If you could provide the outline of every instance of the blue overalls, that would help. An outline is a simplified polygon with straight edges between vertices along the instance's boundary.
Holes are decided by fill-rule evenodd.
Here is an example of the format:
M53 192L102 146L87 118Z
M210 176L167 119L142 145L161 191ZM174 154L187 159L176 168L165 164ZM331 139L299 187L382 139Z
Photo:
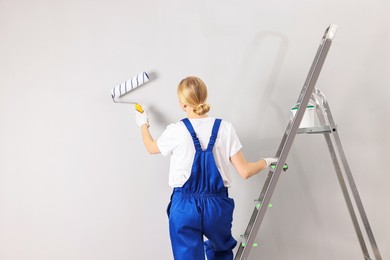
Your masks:
M180 188L175 188L172 194L171 201L168 207L169 227L172 247L175 260L204 260L206 250L207 260L233 260L233 250L237 242L232 236L231 232L234 203L233 199L228 197L228 193L214 159L212 152L218 133L221 122L220 118L215 120L207 149L203 151L192 125L188 119L182 119L192 137L196 151L190 177L184 185ZM204 243L203 236L207 237L209 240Z

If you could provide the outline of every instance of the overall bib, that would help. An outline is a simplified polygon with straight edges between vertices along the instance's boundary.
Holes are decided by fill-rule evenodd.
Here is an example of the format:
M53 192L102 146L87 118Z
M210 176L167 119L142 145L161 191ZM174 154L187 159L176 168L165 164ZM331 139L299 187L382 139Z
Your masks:
M192 137L196 151L190 177L184 185L180 188L174 188L168 210L169 224L171 243L175 260L205 260L205 251L208 260L233 260L233 250L237 242L232 236L231 232L234 203L233 199L229 198L227 189L224 185L223 181L214 159L212 152L218 133L221 122L220 118L215 120L207 149L203 151L192 125L188 119L182 119ZM204 243L204 236L210 239Z

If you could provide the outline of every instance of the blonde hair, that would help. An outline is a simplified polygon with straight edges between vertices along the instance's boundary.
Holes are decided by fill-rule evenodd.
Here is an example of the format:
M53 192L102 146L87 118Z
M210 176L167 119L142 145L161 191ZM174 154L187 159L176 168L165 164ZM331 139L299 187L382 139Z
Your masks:
M192 76L185 78L179 83L177 91L179 99L181 102L193 108L193 112L199 115L203 115L210 111L210 105L206 103L207 97L207 88L204 82L199 78Z

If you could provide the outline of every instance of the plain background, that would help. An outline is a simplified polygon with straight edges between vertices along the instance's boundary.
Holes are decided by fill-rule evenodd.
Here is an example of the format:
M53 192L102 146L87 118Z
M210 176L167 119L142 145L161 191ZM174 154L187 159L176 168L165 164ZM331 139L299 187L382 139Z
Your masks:
M201 77L209 87L210 115L232 122L244 146L243 151L250 160L274 156L290 117L290 109L296 102L325 29L331 22L339 27L317 85L327 96L338 127L340 136L383 259L390 258L390 225L388 160L390 155L389 84L390 39L389 18L390 2L386 0L323 1L315 0L280 1L250 0L170 0L166 1L82 0L54 1L0 0L0 260L77 260L172 259L165 211L171 192L168 181L169 158L148 155L143 147L131 106L111 102L110 91L114 86L143 71L156 73L155 79L124 97L125 101L138 100L149 110L152 134L157 138L169 123L178 121L185 116L178 106L176 88L179 81L190 74ZM323 136L297 136L288 159L290 170L281 176L257 239L259 246L253 249L250 259L312 260L363 259ZM238 240L245 229L266 176L266 172L244 182L232 171L233 187L230 192L236 203L233 227L234 236Z

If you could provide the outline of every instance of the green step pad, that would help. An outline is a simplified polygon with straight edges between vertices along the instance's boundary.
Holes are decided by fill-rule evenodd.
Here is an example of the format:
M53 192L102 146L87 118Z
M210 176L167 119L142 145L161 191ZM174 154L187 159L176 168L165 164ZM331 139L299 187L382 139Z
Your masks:
M288 169L288 165L286 163L283 167L283 171L286 171ZM273 169L277 168L276 167L276 164L271 164L270 168L271 167Z
M247 243L246 242L242 242L241 245L242 247L246 247ZM257 247L258 245L259 244L255 242L253 245L253 247Z

